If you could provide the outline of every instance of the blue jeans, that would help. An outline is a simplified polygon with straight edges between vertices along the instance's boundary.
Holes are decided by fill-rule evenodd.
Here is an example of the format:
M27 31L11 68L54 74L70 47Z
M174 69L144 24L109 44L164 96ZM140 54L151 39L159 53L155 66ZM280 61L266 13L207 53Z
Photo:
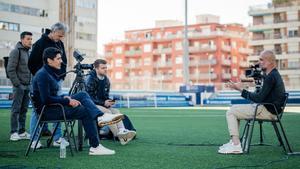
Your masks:
M33 110L31 114L30 125L30 133L32 139L34 133L33 133L36 126L37 125L38 117L34 109ZM59 123L59 125L55 133L54 132L53 140L56 141L61 137L62 137L61 123L60 125ZM52 127L54 131L54 129L56 124L54 123L53 122L53 127ZM36 141L37 139L37 134L33 140ZM38 129L39 131L39 128Z
M66 117L68 119L75 119L82 120L83 127L88 138L89 138L89 142L91 146L92 147L96 147L98 146L100 142L97 130L96 121L97 117L103 115L103 112L100 111L93 102L90 97L86 92L79 92L70 97L77 100L81 102L81 105L74 107L68 106L64 106ZM61 112L57 110L54 110L57 108L50 108L45 110L44 118L48 120L63 119L63 116ZM53 113L53 112L57 112L58 113Z

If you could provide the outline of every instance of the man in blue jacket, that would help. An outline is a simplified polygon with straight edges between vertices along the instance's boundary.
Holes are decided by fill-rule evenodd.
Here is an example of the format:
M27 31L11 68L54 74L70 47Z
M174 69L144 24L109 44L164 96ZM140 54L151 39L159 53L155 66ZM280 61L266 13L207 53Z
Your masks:
M46 29L44 34L42 34L41 38L36 41L33 46L30 55L28 62L28 67L33 76L35 76L35 75L40 68L42 68L43 64L43 58L42 60L43 52L44 50L49 47L54 47L60 50L61 51L62 61L61 67L59 71L58 70L58 74L63 74L66 72L67 61L67 57L65 51L64 45L62 41L65 36L65 34L68 30L68 26L60 22L58 22L51 26L51 30L47 29ZM54 138L53 146L59 146L62 140L63 140L62 135L61 125L59 125L58 128L54 134ZM33 111L32 111L30 122L30 130L32 136L37 120L37 114ZM42 132L42 136L48 136L52 134L50 130L48 128L48 124L46 124L43 129ZM34 138L34 143L33 141L32 148L37 144L37 148L43 147L41 143L35 141L38 138ZM60 89L62 84L65 74L64 76L60 76L60 82L59 80ZM68 142L66 142L67 144L68 146Z
M89 96L86 92L80 92L72 96L58 94L59 88L58 82L60 79L59 74L61 67L62 61L61 52L58 48L50 47L44 50L43 54L43 58L44 66L38 71L33 79L33 93L36 103L37 114L39 113L44 105L56 103L60 103L64 106L67 119L77 119L82 120L83 126L87 136L89 139L90 148L89 155L110 155L115 154L115 151L106 148L100 144L95 121L97 120L99 126L102 126L112 122L120 120L123 116L121 115L103 114L95 105ZM56 113L52 110L53 111L46 111L44 118L49 120L53 119L62 118L62 114Z

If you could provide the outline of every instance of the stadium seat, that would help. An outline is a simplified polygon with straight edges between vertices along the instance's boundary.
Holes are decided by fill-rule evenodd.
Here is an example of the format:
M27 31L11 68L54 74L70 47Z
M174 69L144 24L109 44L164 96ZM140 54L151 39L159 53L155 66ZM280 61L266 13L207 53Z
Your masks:
M250 148L253 131L254 125L256 121L260 124L260 137L261 145L263 140L262 135L262 123L265 122L270 122L272 125L275 131L277 137L280 144L280 146L282 146L286 154L287 153L291 153L292 151L290 146L281 121L282 116L288 99L289 94L287 93L285 93L285 101L281 112L278 112L274 104L270 103L261 103L256 105L254 117L250 119L246 119L246 123L244 128L243 133L240 139L241 139L242 148L244 153L248 153L250 152ZM261 105L271 105L275 108L277 119L272 120L262 119L257 119L256 117L258 105L259 106ZM277 125L279 123L280 131Z
M73 128L73 126L75 122L73 119L66 119L65 111L63 105L59 104L51 104L49 105L44 105L39 115L37 123L35 127L34 132L26 151L25 156L28 156L29 152L30 152L31 146L34 140L33 139L36 135L37 137L36 143L40 140L42 128L44 127L45 123L55 123L57 124L54 129L55 130L51 133L54 133L57 129L60 122L63 122L65 125L65 133L67 136L68 142L70 143L69 148L72 156L73 156L73 152L72 148L71 139L69 138L72 138L75 149L77 151L76 143ZM63 117L63 119L54 119L48 120L44 118L44 113L49 110L52 111L52 110L57 112L54 113L62 113ZM35 100L33 95L31 92L30 97L34 109L38 113L37 108ZM53 135L50 138L47 142L47 147L50 147L51 144L53 139ZM33 150L33 152L35 152L37 144L36 144ZM70 127L70 132L69 130Z

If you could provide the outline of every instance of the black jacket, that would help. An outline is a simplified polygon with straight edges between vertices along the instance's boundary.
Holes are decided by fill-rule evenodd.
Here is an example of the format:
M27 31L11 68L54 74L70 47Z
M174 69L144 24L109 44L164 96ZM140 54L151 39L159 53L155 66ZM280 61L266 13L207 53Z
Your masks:
M262 88L258 91L260 92L250 92L246 90L242 90L242 97L243 97L252 101L256 103L273 103L278 111L278 113L281 113L282 109L280 108L283 106L285 98L285 87L282 79L277 69L275 67L269 74L265 76ZM272 113L272 114L276 114L275 110L274 110L273 106L269 105L265 105L268 111Z
M28 67L30 71L34 76L38 70L43 66L43 60L42 58L44 49L48 48L49 47L55 47L61 50L63 63L62 64L61 69L59 74L62 74L66 72L67 60L67 59L63 42L61 41L55 42L48 37L49 32L42 34L41 38L34 43L32 49L28 62ZM60 77L63 79L65 76Z
M104 106L105 100L108 100L109 98L110 86L110 82L107 76L106 77L105 75L103 80L101 80L98 78L95 70L92 70L88 76L87 78L86 85L86 90L87 92L90 96L95 104L98 105Z
M69 105L69 99L65 98L64 99L62 94L60 97L57 93L58 93L59 87L58 82L60 79L57 74L57 70L47 65L44 65L36 74L33 79L33 85L32 83L33 89L34 100L36 103L37 109L39 113L44 105L52 104L55 103L59 103L66 106Z

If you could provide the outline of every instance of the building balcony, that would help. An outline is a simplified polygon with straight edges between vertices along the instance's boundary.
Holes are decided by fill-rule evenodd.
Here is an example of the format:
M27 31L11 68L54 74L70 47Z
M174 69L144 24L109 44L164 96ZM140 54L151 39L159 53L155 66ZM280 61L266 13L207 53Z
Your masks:
M300 21L298 20L287 20L289 21L281 22L275 22L277 23L271 22L267 22L269 23L264 22L263 24L257 25L253 25L248 29L250 33L251 32L262 32L264 30L276 29L290 27L299 27L300 25Z
M142 51L140 50L127 50L129 51L125 51L125 56L137 56L142 54Z
M298 5L291 5L286 3L286 4L275 5L271 3L270 3L263 5L259 5L251 6L250 5L248 14L251 16L262 16L271 14L275 13L279 13L294 10L300 10L300 6Z
M111 57L113 53L111 52L105 52L104 56L107 57Z
M153 50L153 54L163 54L172 53L172 48L163 48L161 49L155 49Z
M209 73L211 74L207 73L198 73L197 75L197 71L196 73L190 74L190 79L194 80L198 79L199 80L209 80L209 79L213 80L217 78L217 75L214 73Z
M196 60L190 61L189 65L192 66L200 66L215 65L217 63L216 59L209 60L199 59L200 60Z
M157 74L159 75L155 75L154 74L153 79L158 80L172 80L173 79L173 75L167 74L169 75Z
M231 79L231 74L229 73L222 73L222 75L221 76L223 80L226 80Z
M222 65L226 66L230 66L231 64L231 60L227 59L222 59Z
M210 45L212 46L203 46L199 47L201 46L197 47L195 46L189 47L189 51L190 53L203 52L212 52L217 50L215 49L217 49L215 45Z
M240 67L244 68L249 67L249 65L246 61L242 61L239 63Z
M156 68L161 68L168 67L172 67L172 62L157 62L159 63L155 63L152 65Z
M231 46L226 45L222 45L221 49L224 51L229 52L231 52Z
M280 54L276 54L276 58L277 60L288 59L300 59L300 51L290 51L288 52L283 52ZM247 56L249 57L247 58L249 62L254 62L259 60L259 56L258 54L256 55Z
M238 49L240 53L246 54L250 54L253 53L253 50L249 48L240 48Z
M141 68L142 64L138 63L129 63L131 64L126 64L126 67L132 69L137 68Z
M276 44L291 43L295 43L300 42L300 38L299 36L297 37L291 37L283 36L279 39L277 39L273 37L263 38L258 38L254 40L251 40L249 43L250 46L257 46L269 44Z
M283 75L293 76L294 75L300 75L300 71L295 71L300 69L298 69L294 68L296 69L279 69L280 74Z

